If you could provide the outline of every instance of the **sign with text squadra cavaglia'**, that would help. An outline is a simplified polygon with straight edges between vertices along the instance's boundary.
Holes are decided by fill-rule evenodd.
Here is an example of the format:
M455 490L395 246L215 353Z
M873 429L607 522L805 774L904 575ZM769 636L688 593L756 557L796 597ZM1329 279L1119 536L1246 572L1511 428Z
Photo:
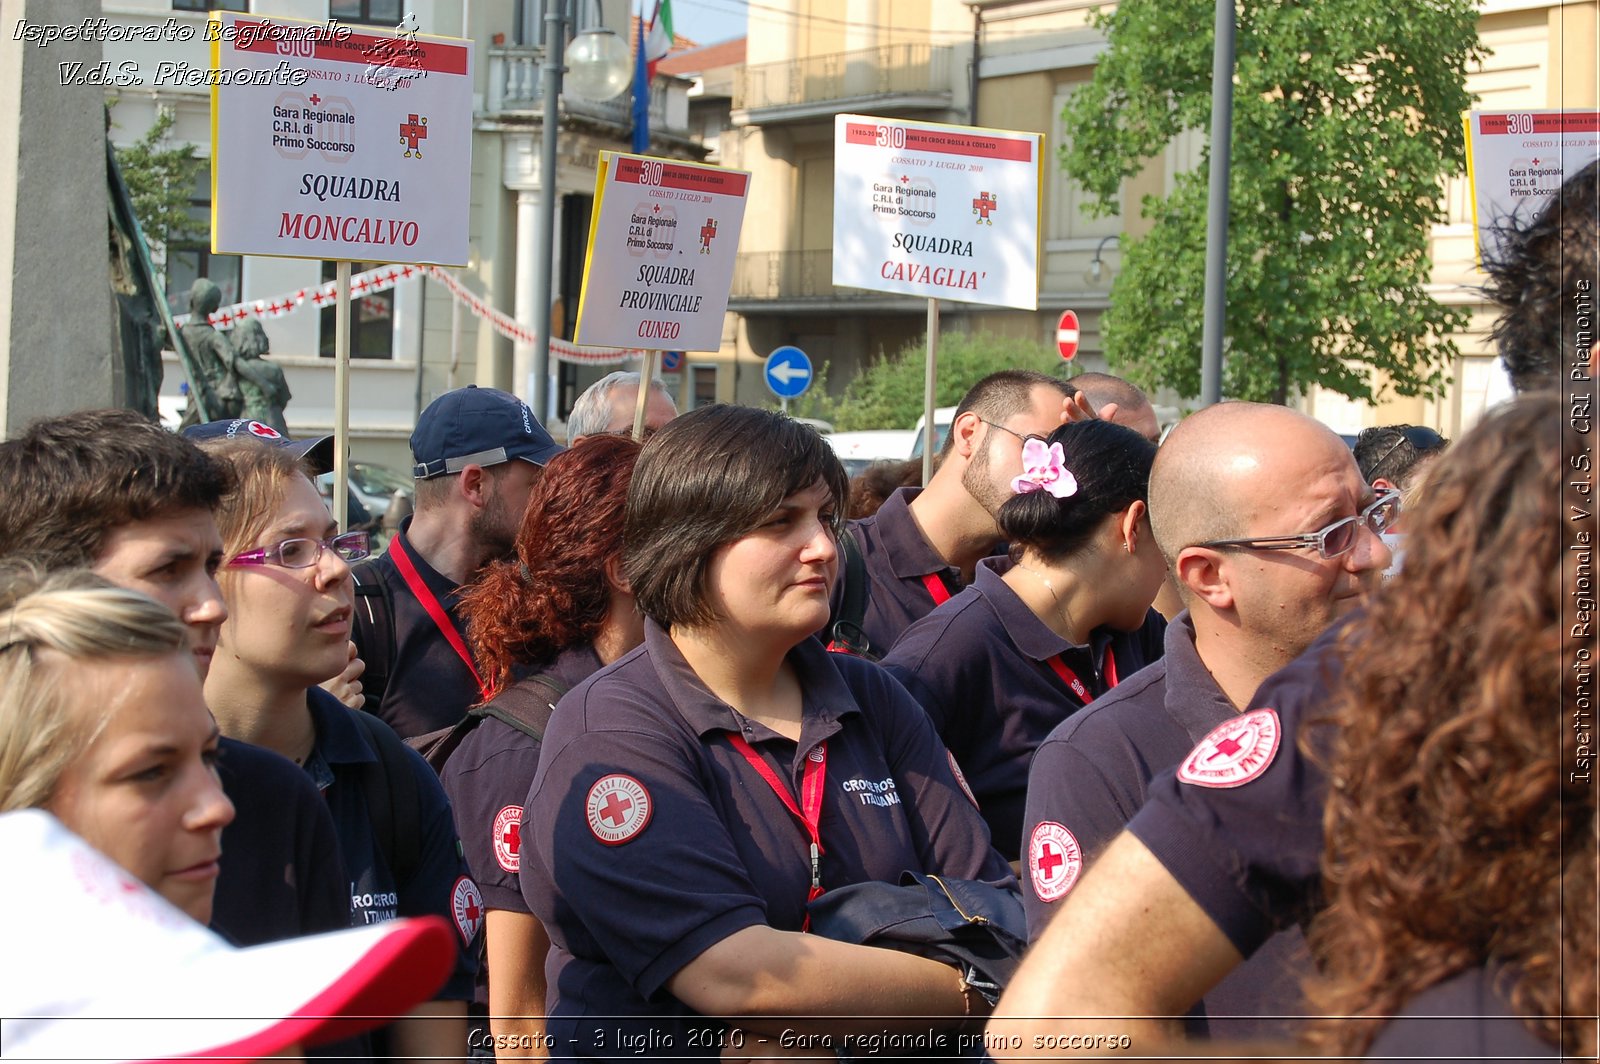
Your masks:
M1033 310L1037 308L1042 137L1038 134L840 114L836 116L833 239L833 283L837 285Z
M463 265L467 264L472 116L472 42L417 34L403 24L394 30L356 30L335 24L223 14L212 47L213 70L274 70L285 60L308 75L285 85L281 79L218 78L212 90L212 252L322 259Z

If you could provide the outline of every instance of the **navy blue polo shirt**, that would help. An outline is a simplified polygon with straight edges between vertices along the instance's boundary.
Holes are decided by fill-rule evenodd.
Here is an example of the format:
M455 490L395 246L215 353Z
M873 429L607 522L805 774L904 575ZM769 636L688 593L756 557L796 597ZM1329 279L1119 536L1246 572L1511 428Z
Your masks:
M408 748L400 749L410 766L419 808L420 860L408 880L398 881L384 848L378 817L370 808L363 773L382 770L382 760L358 726L349 709L321 688L310 688L307 698L317 736L304 770L321 790L332 814L347 877L350 926L362 926L398 918L431 914L444 916L458 932L458 962L452 975L435 998L443 1000L471 1000L477 968L476 960L483 919L482 899L462 857L450 805L435 773L421 756ZM392 793L402 784L389 782L387 789Z
M1175 767L1154 778L1145 804L1129 823L1129 830L1149 849L1246 958L1251 956L1273 933L1312 915L1321 904L1322 823L1327 783L1323 767L1305 756L1300 747L1302 729L1325 715L1328 695L1342 671L1336 644L1352 617L1330 627L1300 656L1264 681L1238 720L1225 722ZM1309 740L1325 750L1332 728L1320 724Z
M1165 629L1165 655L1059 725L1038 749L1030 771L1024 832L1023 891L1030 941L1037 940L1057 904L1067 896L1081 874L1144 805L1151 777L1178 764L1213 728L1235 717L1237 712L1198 655L1192 618L1184 611ZM1301 932L1296 927L1275 937L1270 945L1224 979L1197 1008L1189 1032L1241 1038L1287 1034L1284 1026L1257 1021L1213 1021L1209 1026L1199 1017L1285 1015L1303 1012L1299 984L1310 970Z
M530 911L522 896L518 874L521 862L523 804L539 763L541 743L524 732L493 717L484 717L449 757L440 778L453 807L469 870L482 892L485 908L526 913ZM590 644L564 650L542 673L570 690L602 667L599 658ZM487 1003L487 979L479 978L478 1001Z
M364 676L364 709L385 721L404 739L454 725L481 697L476 679L403 579L392 557L393 546L383 556L357 569L358 581L382 580L393 606L393 651L386 678ZM465 638L465 624L459 613L460 586L431 567L405 536L412 518L408 518L395 538L403 543L423 584L433 593L460 634ZM355 603L356 617L351 633L364 659L370 656L366 641L374 636L360 612L383 608L383 596L358 594ZM389 656L389 647L376 650L376 654Z
M338 840L330 813L317 788L293 762L270 750L225 737L218 744L217 772L223 789L235 806L236 817L222 832L220 871L215 890L211 927L237 946L246 947L278 940L342 929L349 925L349 907Z
M973 585L908 628L882 663L923 706L972 788L997 848L1009 861L1019 859L1030 761L1050 731L1086 703L1049 663L1056 656L1080 681L1091 699L1110 690L1107 667L1109 657L1115 677L1126 678L1161 656L1164 619L1151 609L1142 628L1128 634L1104 627L1094 630L1089 645L1073 645L1050 629L1001 578L1011 563L994 557L979 562Z
M924 538L909 510L909 504L923 489L919 487L898 488L873 515L850 522L849 528L861 552L870 588L861 626L872 650L879 656L886 654L909 625L932 611L936 603L924 580L934 575L953 596L962 587L960 570L948 563ZM835 620L842 605L846 574L841 560L841 575L835 586L832 603Z
M1533 1035L1509 1001L1512 982L1501 973L1474 967L1415 996L1380 1029L1367 1052L1366 1059L1459 1062L1488 1060L1517 1061L1556 1061L1563 1058L1559 1048Z
M798 806L808 757L825 750L820 822L822 887L877 880L895 882L905 869L1015 885L924 713L887 673L869 662L827 652L810 638L788 654L805 694L799 743L741 717L704 687L662 629L647 621L645 643L570 692L558 705L525 810L521 888L551 936L549 1033L558 1040L551 1056L616 1056L620 1039L656 1056L718 1057L718 1046L693 1034L724 1029L719 1020L694 1021L696 1014L663 990L669 979L709 947L748 926L801 931L811 877L808 833L729 737L737 733L788 787Z

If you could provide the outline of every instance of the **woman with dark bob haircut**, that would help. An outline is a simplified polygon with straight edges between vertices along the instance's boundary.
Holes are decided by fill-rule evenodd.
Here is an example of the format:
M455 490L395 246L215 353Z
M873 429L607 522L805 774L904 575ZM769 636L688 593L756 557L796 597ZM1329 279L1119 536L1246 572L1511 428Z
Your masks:
M1063 424L1047 440L1027 439L1010 498L998 508L998 524L1011 545L1011 558L981 561L971 586L907 628L882 663L925 707L972 787L999 850L1008 860L1020 860L1030 764L1035 751L1057 725L1113 686L1162 656L1165 621L1150 607L1168 572L1151 532L1146 502L1156 446L1133 429L1102 420Z
M547 935L520 894L522 807L540 758L541 740L512 722L548 721L551 704L564 692L637 646L643 637L642 620L621 567L625 502L640 444L620 435L593 435L551 459L533 489L516 540L516 557L488 565L461 598L467 641L492 694L481 721L450 755L440 777L452 802L467 861L485 901L486 978L480 977L479 1004L487 1004L491 1030L504 1046L531 1045L543 1029Z
M847 480L830 449L812 429L773 412L717 405L679 417L646 442L629 489L624 572L646 617L644 644L569 693L558 705L524 814L523 893L551 935L551 1056L600 1058L635 1049L656 1056L718 1059L724 1051L758 1056L782 1031L832 1038L954 1027L989 1007L956 969L912 954L833 941L808 934L808 902L829 890L869 881L897 882L905 870L1015 885L924 712L875 664L826 652L814 635L825 625L838 564L836 533Z
M1308 989L1312 1003L1329 1017L1314 1032L1339 1055L1448 1058L1594 1056L1596 833L1594 785L1582 763L1576 719L1579 674L1593 671L1593 629L1568 630L1561 619L1592 551L1592 528L1563 514L1561 486L1568 471L1586 468L1575 433L1563 453L1563 413L1559 396L1548 394L1518 401L1494 413L1440 458L1412 520L1406 565L1346 637L1346 673L1334 705L1337 738L1330 755L1324 871L1328 903L1309 936L1323 976Z

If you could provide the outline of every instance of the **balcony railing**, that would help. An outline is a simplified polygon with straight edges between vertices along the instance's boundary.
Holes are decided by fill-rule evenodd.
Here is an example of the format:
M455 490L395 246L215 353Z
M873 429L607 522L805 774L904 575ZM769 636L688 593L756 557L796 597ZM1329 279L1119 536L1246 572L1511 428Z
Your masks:
M489 72L487 111L492 114L519 113L540 113L543 106L543 48L536 46L505 46L488 48ZM626 92L612 101L597 102L580 99L569 93L562 94L561 109L568 114L603 120L625 127L632 127L631 94ZM683 132L669 126L666 94L658 82L652 85L650 96L650 121L652 130Z
M883 46L860 51L813 56L789 62L751 66L736 71L733 106L735 110L754 110L859 98L938 95L947 98L950 94L951 48L909 43Z
M831 281L833 253L831 249L808 251L786 251L737 253L731 296L735 300L770 299L850 299L871 297L879 294L858 289L835 287Z

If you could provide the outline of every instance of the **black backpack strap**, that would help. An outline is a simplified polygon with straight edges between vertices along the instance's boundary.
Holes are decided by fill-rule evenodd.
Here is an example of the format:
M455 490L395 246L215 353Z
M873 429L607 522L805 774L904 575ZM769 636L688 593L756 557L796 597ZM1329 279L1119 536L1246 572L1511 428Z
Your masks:
M409 883L421 862L421 794L404 742L383 722L363 711L349 711L379 758L377 764L369 764L363 774L363 785L375 838L399 886Z
M355 595L352 617L352 636L358 647L366 667L361 678L363 689L363 707L367 712L376 714L386 692L392 664L397 656L397 641L394 618L394 602L389 586L375 567L375 560L366 560L351 566Z
M522 679L507 688L489 704L473 707L468 713L476 719L491 716L541 742L557 702L567 693L568 687L553 676L542 673Z
M403 740L406 745L419 752L434 770L441 775L449 758L485 717L492 717L541 742L555 704L568 690L566 685L548 674L536 674L509 686L489 704L471 707L457 724Z
M868 597L868 580L864 558L851 530L847 528L840 534L839 545L844 561L843 571L844 587L840 608L829 629L829 650L877 661L881 656L866 637L862 629Z

